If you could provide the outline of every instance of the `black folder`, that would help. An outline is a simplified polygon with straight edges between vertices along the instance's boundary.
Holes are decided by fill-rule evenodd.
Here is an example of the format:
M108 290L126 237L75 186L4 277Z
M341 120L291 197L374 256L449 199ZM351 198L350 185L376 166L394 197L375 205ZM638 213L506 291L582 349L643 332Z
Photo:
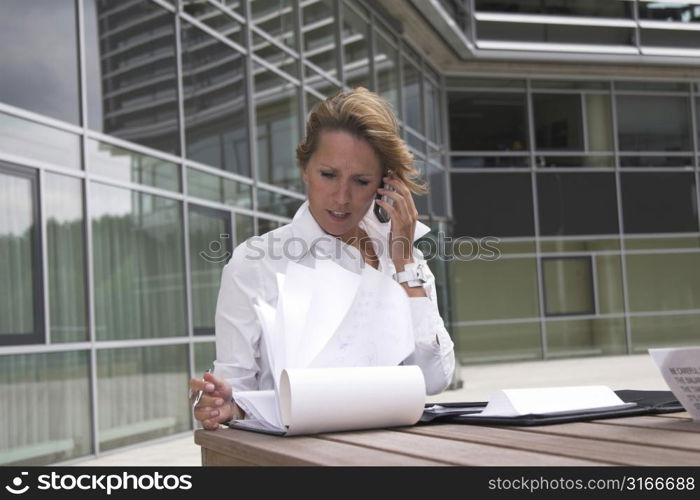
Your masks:
M553 414L533 414L510 417L482 417L474 416L486 407L486 402L427 403L419 424L444 423L454 423L480 425L532 426L558 424L563 423L666 413L686 411L670 391L616 390L616 394L624 403L635 403L634 406L618 409L584 410ZM435 405L439 405L440 409L431 409Z

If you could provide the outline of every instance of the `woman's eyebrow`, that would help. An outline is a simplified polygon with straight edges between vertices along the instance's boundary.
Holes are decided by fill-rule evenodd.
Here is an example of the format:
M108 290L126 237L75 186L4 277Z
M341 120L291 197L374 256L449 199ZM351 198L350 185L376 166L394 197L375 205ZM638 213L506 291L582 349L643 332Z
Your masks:
M354 178L355 177L371 177L374 175L371 173L366 172L362 172L360 173L356 173L352 174ZM329 169L333 171L334 172L338 172L339 169L328 164L322 163L320 163L321 166Z

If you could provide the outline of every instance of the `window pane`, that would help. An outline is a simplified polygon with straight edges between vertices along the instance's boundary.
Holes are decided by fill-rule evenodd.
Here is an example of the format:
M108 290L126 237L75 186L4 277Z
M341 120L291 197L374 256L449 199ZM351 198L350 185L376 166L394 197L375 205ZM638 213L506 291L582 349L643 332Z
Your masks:
M453 214L455 221L454 236L534 236L533 206L531 178L529 174L452 174L451 181L452 191Z
M526 168L530 166L530 161L529 156L525 155L521 156L473 156L455 155L451 157L451 165L453 169L464 168L488 168L493 167L497 168L514 167ZM543 157L537 157L541 159Z
M45 208L47 216L47 236L51 342L75 342L88 340L85 277L86 260L85 255L85 242L82 181L71 177L46 173L46 181L43 191Z
M291 0L256 0L249 3L253 24L258 28L264 31L293 50L297 50L295 38L294 19L294 8Z
M97 352L97 389L99 401L99 440L101 450L108 450L188 430L190 423L190 409L181 389L187 385L188 377L187 345L177 345L101 350Z
M59 352L34 354L16 354L0 356L0 399L6 403L0 405L0 419L3 423L0 433L0 465L46 465L90 454L92 447L90 412L89 352Z
M570 95L562 94L534 94L533 99L536 141L537 149L566 150L584 150L581 109L581 96L577 94Z
M565 258L546 258L542 259L545 305L545 315L550 316L573 314L596 314L594 298L592 264L591 257L567 257Z
M639 2L639 19L659 21L666 21L670 24L677 22L685 23L696 22L700 22L700 8L696 5L680 1L676 2Z
M235 218L236 226L236 245L239 245L249 238L255 235L254 228L254 219L252 216L241 214L236 214Z
M302 17L303 49L306 59L333 76L337 76L337 66L336 27L334 2L330 0L321 0L313 2L309 2L302 5ZM312 75L312 69L306 68L307 75Z
M456 354L462 363L503 361L505 357L509 361L520 360L541 359L542 353L540 327L539 322L515 323L460 326L451 328L456 347Z
M262 218L258 218L258 235L262 235L277 228L281 226L282 224L276 221Z
M618 232L617 199L614 173L550 173L537 175L539 202L540 234L547 235L609 234Z
M221 177L192 168L187 168L188 190L188 195L235 206L252 209L252 187L248 184Z
M610 355L622 355L627 353L624 318L599 318L597 319L548 321L546 326L547 330L547 343L548 355L554 357L583 356Z
M535 158L537 168L548 168L552 167L561 168L614 168L614 156L577 156L565 155L567 156L539 155Z
M341 35L344 53L344 68L346 81L349 87L354 88L358 86L362 86L366 88L370 88L369 61L369 23L344 3L341 3L343 12L342 17L343 21L342 26Z
M7 114L0 113L0 150L6 153L22 156L36 160L76 169L81 169L80 154L80 140L78 135L66 132Z
M208 342L206 343L198 343L194 344L195 366L194 368L195 376L199 376L212 367L216 357L215 346L215 342Z
M379 30L375 35L375 66L377 74L378 89L378 93L384 97L391 105L396 115L400 117L400 109L398 89L399 87L398 62L398 50L386 40Z
M574 2L566 0L475 0L475 8L480 11L506 12L511 13L544 14L572 16L607 17L632 17L631 7L628 2L603 0L578 0Z
M694 159L690 156L668 156L646 155L640 156L624 154L619 157L621 167L649 167L654 168L677 167L694 167Z
M447 203L446 172L443 170L438 168L431 164L428 168L430 195L430 210L433 215L443 216L447 216Z
M673 315L634 317L630 319L631 326L632 348L633 353L642 353L647 356L649 348L656 348L690 346L695 346L698 342L697 326L700 322L700 314L682 314L680 315Z
M302 187L301 177L297 169L294 152L300 139L299 126L298 88L260 65L255 65L255 99L257 123L258 174L261 181L287 188L301 191Z
M627 274L630 310L635 312L644 311L658 311L692 309L700 309L700 253L679 253L667 254L643 254L627 256Z
M180 165L151 156L145 155L109 144L87 139L88 169L95 174L115 179L124 182L131 182L174 191L180 191Z
M94 270L96 339L103 340L183 336L187 334L184 285L182 219L181 205L179 201L94 183L91 188Z
M173 14L151 2L131 2L126 8L114 9L114 3L108 0L85 0L85 32L88 123L90 128L150 147L175 154L179 154L179 139L175 32Z
M428 80L424 80L425 90L427 122L427 138L431 141L437 144L442 144L442 126L440 100L440 96L438 87L434 85Z
M298 209L302 204L303 200L297 198L293 198L279 193L258 188L257 192L258 194L258 210L285 217L292 218Z
M0 253L1 257L0 262L0 344L12 344L41 342L43 338L43 325L41 301L41 273L39 265L40 252L37 213L36 177L32 171L15 169L0 164Z
M252 33L253 45L253 50L256 55L278 69L295 78L298 78L298 59L289 54L265 38L254 32Z
M511 258L490 261L480 260L455 260L451 262L451 288L453 292L453 302L460 305L454 308L452 320L458 322L502 319L531 318L539 316L536 260L532 258Z
M191 273L193 326L195 334L214 334L214 318L222 270L232 254L233 250L233 244L231 240L230 219L229 213L207 208L190 205L189 216L189 232Z
M449 92L448 97L448 104L450 123L450 149L455 150L497 151L515 151L528 149L525 97L523 94L478 92Z
M698 232L698 221L697 190L693 173L621 173L624 226L625 233L684 232Z
M679 96L646 96L618 95L616 101L618 114L619 144L620 150L643 151L688 151L692 149L691 145L689 112L690 106L688 98ZM663 120L658 119L663 116Z
M424 134L423 113L421 94L422 82L421 74L417 67L412 64L407 59L403 59L403 88L402 86L405 114L405 124L420 134Z
M244 56L228 46L216 40L197 28L182 22L182 43L183 85L187 158L225 170L248 176L251 176L248 146L248 135L245 84L246 79Z
M2 71L2 83L0 87L0 101L73 123L79 124L78 48L75 4L74 0L3 0L0 4L0 50L0 67Z

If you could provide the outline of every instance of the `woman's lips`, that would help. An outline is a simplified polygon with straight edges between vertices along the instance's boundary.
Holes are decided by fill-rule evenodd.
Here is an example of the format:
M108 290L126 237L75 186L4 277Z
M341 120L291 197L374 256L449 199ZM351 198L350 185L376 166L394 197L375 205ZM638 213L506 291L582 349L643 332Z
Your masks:
M332 220L339 222L343 222L349 218L350 214L349 212L338 212L330 210L327 210Z

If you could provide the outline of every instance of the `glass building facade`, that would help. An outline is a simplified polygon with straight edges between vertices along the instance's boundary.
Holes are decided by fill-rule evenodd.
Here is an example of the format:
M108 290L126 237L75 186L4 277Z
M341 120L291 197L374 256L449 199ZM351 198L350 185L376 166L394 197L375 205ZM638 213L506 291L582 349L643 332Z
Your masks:
M3 0L0 4L0 69L0 399L14 402L0 406L0 464L42 464L66 461L194 428L185 392L188 378L206 370L214 360L214 313L222 268L238 243L289 222L305 197L294 155L310 107L339 89L361 85L378 91L392 103L421 170L440 186L436 196L417 199L422 212L437 229L447 221L447 145L442 122L442 77L397 31L390 19L372 9L371 2L323 0L301 2L288 0L218 1Z
M3 0L0 4L0 354L0 399L14 403L0 405L0 464L35 465L67 461L193 429L194 424L185 394L187 380L209 368L214 358L214 314L221 270L238 243L289 222L306 195L293 156L311 106L340 89L361 85L383 94L399 116L401 132L430 186L430 194L415 198L421 217L433 230L420 248L441 250L429 261L438 281L441 308L462 363L637 353L651 347L696 344L700 338L700 72L697 65L700 2L408 0ZM610 63L635 64L635 71L618 72ZM591 71L577 71L566 58L586 63Z

